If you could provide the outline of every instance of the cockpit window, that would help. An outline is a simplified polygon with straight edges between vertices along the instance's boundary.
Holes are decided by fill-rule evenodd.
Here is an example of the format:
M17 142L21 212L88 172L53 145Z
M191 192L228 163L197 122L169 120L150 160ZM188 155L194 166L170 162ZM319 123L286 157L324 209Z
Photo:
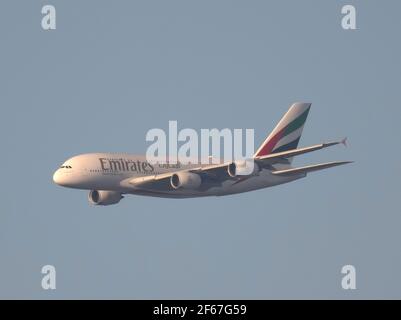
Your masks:
M72 167L71 166L67 166L63 165L59 168L63 168L72 169Z

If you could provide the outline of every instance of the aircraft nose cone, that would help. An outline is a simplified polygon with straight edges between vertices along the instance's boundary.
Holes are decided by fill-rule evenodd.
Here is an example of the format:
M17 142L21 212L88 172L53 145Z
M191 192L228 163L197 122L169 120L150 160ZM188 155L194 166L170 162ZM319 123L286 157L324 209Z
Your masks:
M59 170L56 170L53 175L53 179L54 183L58 184L59 186L61 183L61 172L60 174Z

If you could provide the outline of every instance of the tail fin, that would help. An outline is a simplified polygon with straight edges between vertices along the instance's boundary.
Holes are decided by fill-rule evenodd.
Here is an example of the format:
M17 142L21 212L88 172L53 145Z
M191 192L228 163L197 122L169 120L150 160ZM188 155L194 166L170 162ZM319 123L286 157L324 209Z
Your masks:
M282 118L274 129L258 149L254 155L254 157L264 156L270 154L289 150L297 148L299 140L300 140L303 128L310 109L311 103L294 103Z

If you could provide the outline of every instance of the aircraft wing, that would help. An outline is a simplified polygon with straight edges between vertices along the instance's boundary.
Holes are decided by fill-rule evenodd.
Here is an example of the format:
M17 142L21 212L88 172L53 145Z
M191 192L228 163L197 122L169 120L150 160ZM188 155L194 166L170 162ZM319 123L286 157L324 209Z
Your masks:
M351 163L354 161L334 161L336 162L331 162L314 165L311 165L302 167L287 169L274 171L270 172L275 175L283 176L287 176L316 171L329 168L332 167Z
M206 190L211 187L221 185L223 181L231 180L236 181L239 177L230 177L227 172L227 166L231 163L223 163L221 164L213 164L201 166L190 169L179 170L161 174L135 178L129 180L128 183L135 189L149 189L163 191L171 189L170 180L173 175L182 172L189 172L199 174L203 178L202 187ZM280 152L254 158L255 162L263 168L267 168L272 169L272 164L283 163L288 163L288 158L321 149L336 145L341 143L345 144L345 138L344 140L319 144L308 147L301 148ZM324 164L299 168L289 169L276 171L272 171L273 174L280 175L285 175L296 174L302 172L314 171L333 166L348 163L348 162L334 162L332 163Z
M170 178L175 174L182 172L189 172L199 174L202 178L206 178L204 182L202 182L202 188L206 189L212 186L220 185L223 181L228 180L237 180L237 178L230 177L227 173L227 167L230 163L225 163L221 164L214 164L197 167L189 169L178 170L166 173L156 175L134 178L129 180L129 184L135 189L146 189L167 190L171 188L170 183Z

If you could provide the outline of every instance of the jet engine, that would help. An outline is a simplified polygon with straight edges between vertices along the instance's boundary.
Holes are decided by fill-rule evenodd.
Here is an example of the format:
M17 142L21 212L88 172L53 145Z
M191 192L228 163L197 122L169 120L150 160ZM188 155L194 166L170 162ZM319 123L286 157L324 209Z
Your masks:
M179 172L174 174L173 174L170 179L170 183L173 188L176 189L182 188L185 189L189 189L193 190L199 188L201 184L201 177L197 174L189 172Z
M248 160L243 160L235 161L229 164L227 168L227 171L230 177L243 176L257 175L259 173L260 169L257 163L252 159L246 159Z
M97 190L93 190L89 192L88 197L89 202L94 205L109 205L118 203L123 197L120 192L113 191Z

